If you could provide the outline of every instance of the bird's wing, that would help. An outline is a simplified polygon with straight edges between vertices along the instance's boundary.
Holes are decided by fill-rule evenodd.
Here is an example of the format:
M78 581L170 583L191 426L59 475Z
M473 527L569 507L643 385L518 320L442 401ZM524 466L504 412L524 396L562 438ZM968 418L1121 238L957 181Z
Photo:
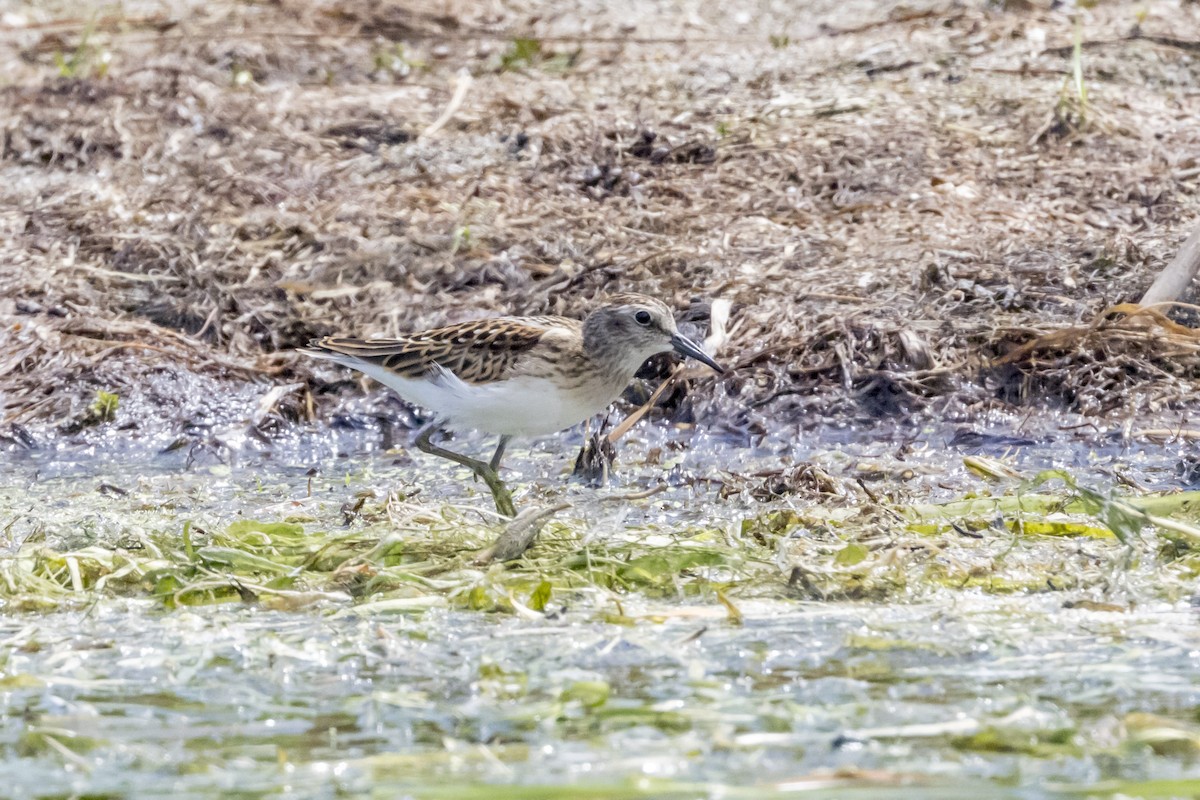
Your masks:
M411 334L394 339L361 339L333 336L315 340L302 352L352 366L358 361L380 367L405 378L420 379L441 368L452 373L465 383L479 385L501 380L509 375L516 361L539 342L546 333L557 328L577 328L577 321L559 317L503 317L470 321Z

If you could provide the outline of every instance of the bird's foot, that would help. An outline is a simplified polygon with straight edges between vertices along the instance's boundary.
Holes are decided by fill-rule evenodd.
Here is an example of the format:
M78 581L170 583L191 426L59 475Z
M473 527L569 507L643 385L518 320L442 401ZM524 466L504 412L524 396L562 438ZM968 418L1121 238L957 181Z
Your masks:
M577 456L571 477L581 479L584 484L592 488L599 488L609 483L613 462L615 458L615 448L607 436L597 433L588 437L583 447Z
M516 516L515 506L513 502L511 492L495 470L490 465L483 462L477 462L471 467L477 477L484 481L492 494L497 510L501 514L511 518Z
M510 491L499 475L497 469L490 464L446 449L433 444L431 438L436 426L431 424L421 431L415 441L416 446L423 452L444 458L469 468L476 478L483 480L490 490L499 513L510 518L517 516ZM498 462L506 437L493 460Z

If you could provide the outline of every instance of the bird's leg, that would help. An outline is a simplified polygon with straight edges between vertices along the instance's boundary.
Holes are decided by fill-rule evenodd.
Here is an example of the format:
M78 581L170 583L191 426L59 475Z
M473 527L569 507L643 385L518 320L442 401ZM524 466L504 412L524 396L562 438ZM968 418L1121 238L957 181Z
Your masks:
M441 457L471 469L473 473L485 482L491 492L499 513L509 517L516 517L515 507L509 490L494 467L485 462L440 447L432 443L431 438L438 425L433 423L422 430L415 441L416 446L424 453Z
M489 465L493 471L498 471L506 446L512 437L508 435L501 435L498 445Z

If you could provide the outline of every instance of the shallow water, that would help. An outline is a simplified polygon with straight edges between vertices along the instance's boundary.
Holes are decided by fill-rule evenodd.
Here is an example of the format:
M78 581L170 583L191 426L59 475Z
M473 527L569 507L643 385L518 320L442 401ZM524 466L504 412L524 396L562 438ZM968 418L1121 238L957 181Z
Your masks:
M784 497L764 504L691 478L771 471L809 460L842 481L925 502L956 499L987 485L962 465L964 455L997 456L1025 475L1056 467L1101 490L1130 480L1149 488L1187 488L1190 444L1152 445L1093 430L1021 430L1000 419L992 429L835 430L772 439L752 452L703 439L676 450L678 434L644 426L624 450L617 485L597 491L562 482L575 448L552 438L511 454L520 505L567 499L566 527L545 532L559 552L614 562L682 551L705 529L757 564L754 581L730 558L622 588L593 579L592 569L544 559L522 573L460 563L421 575L423 592L355 597L325 585L291 610L252 601L168 608L148 590L82 591L31 612L28 598L9 597L0 625L3 678L0 778L16 797L65 797L84 792L143 797L338 797L755 797L798 794L835 797L1193 796L1200 780L1200 615L1186 595L1164 595L1153 586L1162 565L1144 548L1132 567L1096 549L1103 581L1072 592L996 593L952 586L912 588L860 602L803 600L788 584L789 543L763 555L735 536L746 521L773 510L820 507L812 498ZM0 499L8 558L13 564L38 549L167 547L183 528L215 532L240 519L297 520L315 534L342 526L341 506L362 491L415 493L417 501L488 509L477 488L402 452L383 452L374 431L339 437L317 434L198 453L153 453L102 444L95 449L9 453ZM1088 550L1093 542L1038 536L1028 556ZM641 501L600 500L664 481L674 487ZM529 588L543 577L555 586L543 612L530 609ZM996 562L1025 543L988 538L986 557ZM390 523L350 521L347 531L378 539ZM453 584L498 596L473 610ZM971 557L942 544L943 561ZM489 442L468 439L458 445L485 451Z
M433 610L418 615L340 616L265 613L243 608L162 615L133 602L30 620L5 619L9 711L30 721L5 724L2 777L23 796L82 791L199 797L217 787L252 795L261 791L332 797L339 791L419 791L422 786L479 783L628 786L643 778L708 787L683 792L720 797L719 785L784 790L831 769L866 771L875 795L927 796L929 788L982 784L1029 789L1026 796L1114 779L1197 777L1195 763L1120 745L1118 731L1129 712L1190 716L1199 702L1200 634L1193 609L1160 607L1135 613L1065 612L1050 603L982 598L890 608L840 604L746 605L741 628L687 615L629 626L599 624L585 612L538 621ZM975 750L967 739L994 730L997 751ZM73 752L67 761L52 740Z

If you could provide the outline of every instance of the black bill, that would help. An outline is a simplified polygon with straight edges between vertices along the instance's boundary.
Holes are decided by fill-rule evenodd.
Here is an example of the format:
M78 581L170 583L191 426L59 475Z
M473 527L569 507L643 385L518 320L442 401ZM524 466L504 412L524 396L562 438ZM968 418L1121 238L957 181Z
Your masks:
M723 374L726 370L716 362L696 343L676 332L671 338L672 345L675 351L686 357L695 359L714 369L719 374Z

